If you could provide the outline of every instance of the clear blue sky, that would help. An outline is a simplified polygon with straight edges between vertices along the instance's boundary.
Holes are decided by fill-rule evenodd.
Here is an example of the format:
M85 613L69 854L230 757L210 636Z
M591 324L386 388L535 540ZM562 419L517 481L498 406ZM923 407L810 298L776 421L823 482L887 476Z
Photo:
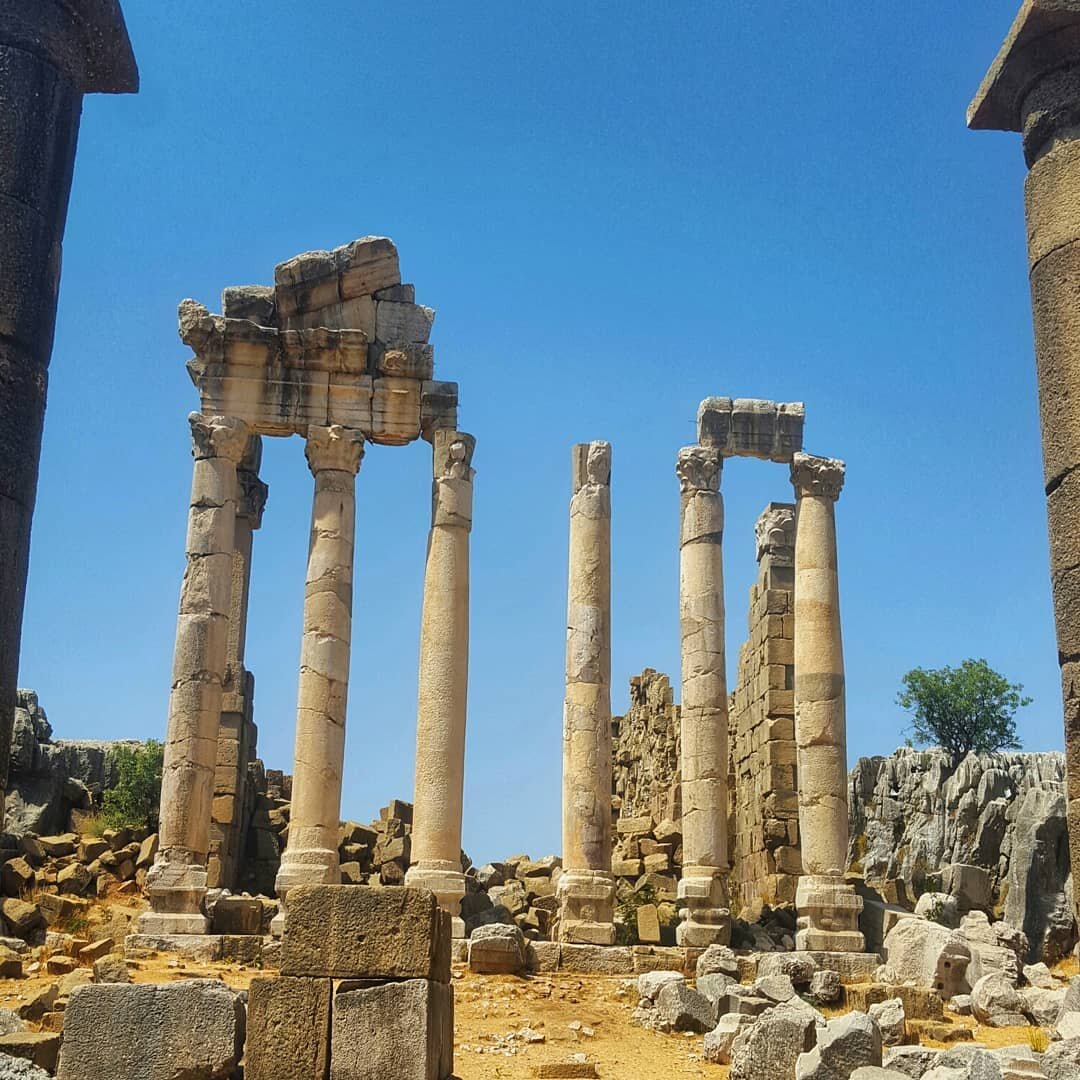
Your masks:
M625 708L627 678L647 666L678 673L676 450L693 441L696 403L710 394L806 401L808 451L846 458L849 478L838 508L851 758L894 749L906 721L893 702L903 671L984 656L1033 694L1021 730L1027 748L1060 748L1062 735L1048 574L1022 206L1024 168L1018 137L965 131L964 110L1014 17L1017 0L889 5L822 3L450 5L398 8L348 2L166 5L130 0L124 5L143 78L138 97L87 99L68 229L24 637L21 684L36 687L61 738L163 736L191 469L186 414L198 404L176 333L176 302L190 295L216 310L223 285L270 281L276 261L370 233L393 236L420 301L434 306L437 372L461 383L461 425L478 437L465 847L477 859L558 850L569 445L601 437L614 443L614 709ZM344 814L366 820L390 797L411 797L420 594L429 507L430 452L424 444L369 452L359 478L356 600ZM260 754L270 766L290 768L311 485L299 439L267 441L264 472L271 495L256 547L248 663L256 675ZM747 590L755 575L753 520L768 501L790 497L784 467L737 460L724 471L729 668L745 633Z

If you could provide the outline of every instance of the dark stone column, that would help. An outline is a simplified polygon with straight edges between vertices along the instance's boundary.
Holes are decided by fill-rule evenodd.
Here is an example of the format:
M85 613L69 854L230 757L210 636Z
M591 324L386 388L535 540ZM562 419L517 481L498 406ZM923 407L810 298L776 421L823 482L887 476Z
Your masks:
M17 0L0 8L0 250L4 251L0 267L0 786L0 829L3 824L3 797L6 789L30 540L47 386L47 371L53 343L62 246L83 98L89 92L135 92L138 74L118 0Z

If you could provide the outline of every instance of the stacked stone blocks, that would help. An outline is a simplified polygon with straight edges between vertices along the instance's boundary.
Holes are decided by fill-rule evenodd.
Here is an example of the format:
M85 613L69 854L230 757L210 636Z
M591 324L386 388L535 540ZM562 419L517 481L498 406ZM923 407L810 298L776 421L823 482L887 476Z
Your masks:
M748 639L740 650L737 686L732 697L731 720L734 883L740 905L793 903L797 879L801 871L798 817L798 785L794 720L794 505L771 502L759 519L756 528L759 575L750 592Z
M451 924L449 914L441 910L434 895L425 890L401 887L299 886L288 894L288 916L283 940L280 977L253 980L249 999L246 1080L300 1080L329 1076L331 1080L380 1080L391 1075L401 1080L447 1080L453 1072L453 993L450 983Z

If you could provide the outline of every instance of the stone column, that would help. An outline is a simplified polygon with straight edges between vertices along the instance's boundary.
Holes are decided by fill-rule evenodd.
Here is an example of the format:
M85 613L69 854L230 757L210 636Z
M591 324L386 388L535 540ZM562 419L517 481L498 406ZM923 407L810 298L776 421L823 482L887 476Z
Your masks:
M1026 215L1044 470L1049 522L1050 567L1058 651L1063 687L1069 838L1073 866L1080 866L1080 467L1080 305L1076 302L1080 291L1080 181L1080 3L1075 0L1027 0L967 113L971 128L1021 132L1029 172L1026 184ZM1080 874L1073 874L1075 900L1080 907Z
M611 445L605 441L574 445L572 453L572 494L570 508L566 680L563 740L563 792L562 796L563 872L556 887L560 908L558 937L566 943L613 945L615 940L614 913L615 885L611 867L611 783L612 771L610 684L611 651L610 570L611 523Z
M411 861L405 883L431 890L451 915L454 937L466 936L459 908L466 886L461 861L461 845L469 647L469 540L472 523L474 437L452 430L436 430L433 434L433 504L425 573L420 648L417 737Z
M835 508L844 480L845 465L841 461L796 453L790 470L796 501L794 605L795 609L794 679L799 819L803 873L796 890L798 919L797 948L812 951L862 952L865 941L857 926L862 901L844 880L848 846L847 763L844 672L838 589Z
M335 425L309 428L305 454L315 480L300 667L291 810L287 846L276 881L277 894L284 899L289 888L303 884L339 884L340 809L351 635L355 517L355 479L365 450L361 433Z
M676 468L680 484L680 614L682 677L681 725L683 874L678 890L680 922L676 932L679 946L700 947L730 942L730 915L727 880L729 866L727 844L728 707L725 664L725 622L722 554L723 504L719 489L722 460L718 450L695 445L679 451Z
M16 691L32 517L35 502L48 373L52 350L64 232L84 93L136 92L138 73L118 0L35 0L0 5L0 230L4 266L0 281L0 486L0 825L2 829Z
M244 666L253 541L253 533L260 528L268 487L258 476L262 450L261 436L251 437L238 469L238 494L232 572L232 585L226 672L224 678L208 868L208 887L234 889L249 816L247 809L247 765L255 757L256 733L253 717L254 676Z
M207 887L207 862L223 682L227 660L237 490L237 467L250 437L247 426L237 419L190 414L195 457L186 547L186 567L181 590L161 790L159 854L146 879L151 911L140 917L140 932L161 934L204 933L208 925L200 906Z

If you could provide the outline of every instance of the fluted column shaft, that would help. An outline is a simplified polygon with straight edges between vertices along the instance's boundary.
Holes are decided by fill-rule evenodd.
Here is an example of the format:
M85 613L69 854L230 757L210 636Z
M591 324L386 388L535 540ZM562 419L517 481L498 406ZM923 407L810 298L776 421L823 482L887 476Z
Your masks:
M223 683L227 660L237 489L237 466L247 445L248 428L236 419L193 414L189 417L194 443L194 465L186 547L186 565L181 591L164 758L160 811L160 850L147 882L152 911L143 917L140 927L146 933L201 933L207 928L200 904L206 889L206 873Z
M848 844L847 767L844 669L838 588L835 504L843 484L845 466L841 461L799 453L793 457L792 480L796 494L794 675L799 796L799 828L804 875L797 889L796 904L800 916L799 947L813 950L862 951L864 941L858 931L858 913L862 905L852 888L843 884Z
M337 884L339 880L338 844L351 636L355 521L355 480L363 454L363 438L358 432L337 426L309 428L305 453L315 481L303 623L289 835L275 887L283 899L290 888L302 884Z
M603 441L575 445L572 452L572 494L570 507L566 679L563 739L563 786L562 801L563 871L557 887L560 904L559 939L567 943L614 944L614 885L611 869L611 705L610 701L611 653L611 445Z
M719 489L722 461L718 450L694 445L679 452L676 469L680 484L680 617L682 672L681 736L683 876L679 884L680 923L677 929L678 944L690 947L724 944L731 938L727 886L728 859L727 840L728 708L725 662L725 623L722 558L723 504Z
M417 735L411 863L405 883L434 891L442 907L450 913L455 937L465 937L459 906L466 890L461 855L469 647L469 548L472 517L474 437L452 430L438 430L433 433L432 521L426 559L420 647Z

